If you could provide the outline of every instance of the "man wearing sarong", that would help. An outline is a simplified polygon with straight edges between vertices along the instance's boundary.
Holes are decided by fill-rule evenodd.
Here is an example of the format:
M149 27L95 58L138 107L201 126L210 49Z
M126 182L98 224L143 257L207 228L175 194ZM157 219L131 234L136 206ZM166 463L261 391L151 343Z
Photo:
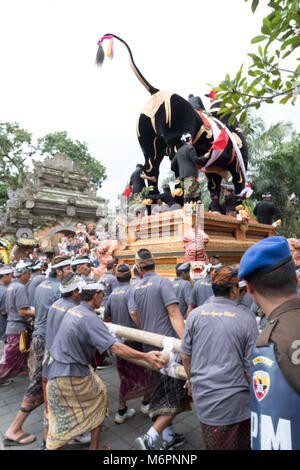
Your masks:
M100 378L90 367L90 359L95 347L102 353L109 348L111 352L123 358L132 358L145 360L154 368L158 370L164 365L157 351L142 353L116 341L95 311L100 307L103 295L104 285L98 281L91 280L81 285L80 290L81 303L66 312L50 349L47 390L49 421L49 430L46 445L47 449L52 450L59 449L82 433L91 432L90 450L100 450L105 448L99 446L101 427L107 412L107 390Z
M4 355L1 361L0 368L0 382L8 378L17 376L21 372L27 369L27 363L30 344L31 321L35 314L30 308L30 304L27 292L26 285L29 280L31 273L30 265L21 260L16 266L14 270L15 281L11 283L7 289L6 300L7 319L6 338L6 342L4 350ZM13 435L5 435L9 442L12 438L17 446L31 443L35 440L35 436L30 435L22 431ZM24 349L20 350L22 337L25 343ZM6 438L3 443L6 444Z
M44 407L44 440L42 448L46 448L46 442L48 431L48 408L46 388L48 373L48 366L44 363L48 363L51 346L66 312L71 308L74 307L80 303L79 289L82 282L82 277L74 272L62 279L59 288L61 296L50 308L48 312L45 343L45 359L44 357L42 376Z
M0 382L10 377L15 377L23 370L27 368L27 362L28 356L27 352L21 353L19 349L20 338L22 331L30 332L31 326L31 320L34 316L34 312L28 307L30 306L26 286L31 274L31 269L28 262L20 261L14 269L14 282L11 282L6 292L6 308L7 314L6 341L4 353L0 366ZM29 333L27 336L27 346L29 349Z
M255 317L246 313L244 309L237 306L233 301L239 294L238 279L238 265L221 267L212 272L212 287L214 295L202 305L191 312L186 322L181 348L183 363L191 387L193 399L201 426L205 450L250 450L250 400L249 375L251 354L258 332Z
M132 274L132 276L130 280L130 284L134 286L141 282L142 277L138 271L137 267L134 263L134 265L131 270Z
M0 341L3 341L5 343L6 339L6 335L5 335L7 323L6 299L7 288L11 281L13 270L13 268L9 265L2 264L0 267Z
M6 446L22 445L29 444L37 438L31 434L30 441L22 439L22 441L18 440L19 436L24 435L22 427L25 421L31 412L43 403L42 370L42 364L44 356L46 328L48 311L52 305L60 296L59 286L61 280L71 272L71 259L67 256L59 256L54 258L49 276L36 288L34 304L35 310L35 324L32 336L32 340L28 359L28 363L30 382L17 415L7 430L5 442Z
M122 424L125 420L134 416L136 412L134 408L128 408L126 404L127 400L140 397L144 397L140 410L143 414L148 414L152 382L152 373L145 368L129 362L121 358L117 358L117 369L120 377L119 404L119 409L115 416L115 423ZM126 264L119 264L116 269L116 274L119 284L112 292L106 305L104 316L105 321L110 321L114 324L137 329L138 327L131 317L130 306L132 303L132 299L134 288L130 283L131 275L130 267ZM141 343L128 341L124 343L139 351L143 351L143 347Z
M174 289L179 303L179 309L183 317L186 318L187 311L191 301L192 286L189 280L190 267L190 263L178 263L176 266L176 277L172 283Z
M140 249L136 255L135 261L143 277L141 282L134 288L134 303L130 310L136 323L142 330L177 338L181 338L184 330L184 320L178 307L178 301L170 280L159 276L155 272L155 261L150 251L146 249ZM153 425L147 432L136 439L134 444L136 449L145 450L153 449L155 443L162 433L161 450L171 450L183 444L186 438L181 434L176 434L172 427L173 418L184 410L187 398L184 381L163 375L157 372L153 372L153 382L150 402L149 415L153 421ZM150 346L144 344L144 351L149 350Z
M27 290L29 298L30 304L32 306L34 306L34 299L35 291L38 285L45 280L45 276L46 275L42 274L43 268L43 264L40 260L36 263L32 264L32 273L30 279L30 280L27 285Z

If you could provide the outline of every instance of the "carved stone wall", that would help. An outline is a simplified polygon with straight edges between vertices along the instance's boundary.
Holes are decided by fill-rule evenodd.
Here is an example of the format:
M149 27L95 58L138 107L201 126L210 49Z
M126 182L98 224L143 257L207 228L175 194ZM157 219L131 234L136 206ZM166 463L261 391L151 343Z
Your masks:
M65 154L56 154L53 158L48 157L42 161L35 161L33 171L27 177L22 188L14 191L8 190L9 199L6 206L6 211L0 219L0 231L7 237L14 241L18 230L29 231L35 234L49 231L53 228L75 227L78 222L97 224L99 220L107 211L107 203L97 201L97 192L96 187L85 173Z

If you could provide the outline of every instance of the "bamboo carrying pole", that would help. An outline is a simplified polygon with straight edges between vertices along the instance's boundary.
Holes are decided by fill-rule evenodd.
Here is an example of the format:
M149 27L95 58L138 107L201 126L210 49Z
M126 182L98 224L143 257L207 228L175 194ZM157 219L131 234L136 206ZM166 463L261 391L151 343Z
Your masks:
M179 339L140 330L133 328L126 327L114 324L107 322L103 322L109 330L117 336L126 339L124 340L135 341L154 346L164 348L165 344L163 344L167 341L172 343L175 352L180 352L181 342Z
M131 341L135 341L147 344L153 346L164 348L164 343L167 341L172 342L175 352L180 352L181 341L178 339L144 331L118 325L106 322L104 322L108 329L116 336ZM180 364L175 363L173 367L173 371L176 378L184 380L187 380L186 371L185 373L184 367ZM153 368L146 361L135 359L126 359L128 361L147 368L153 370ZM168 364L170 359L170 354L166 351L161 352L162 357L166 364Z

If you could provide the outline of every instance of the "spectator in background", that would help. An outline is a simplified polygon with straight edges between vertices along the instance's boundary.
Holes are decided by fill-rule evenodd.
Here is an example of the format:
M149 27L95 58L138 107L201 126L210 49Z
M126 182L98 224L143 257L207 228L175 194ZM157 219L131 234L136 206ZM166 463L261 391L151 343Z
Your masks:
M271 200L271 193L261 195L263 200L256 205L253 212L255 216L256 216L259 223L268 224L268 225L272 225L273 221L272 219L274 215L276 215L277 212L275 207L272 201Z

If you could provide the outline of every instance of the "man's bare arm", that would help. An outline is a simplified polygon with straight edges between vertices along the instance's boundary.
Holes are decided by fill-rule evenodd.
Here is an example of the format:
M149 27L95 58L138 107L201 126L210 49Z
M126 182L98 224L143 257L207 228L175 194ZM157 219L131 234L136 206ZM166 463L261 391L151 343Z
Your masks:
M180 339L183 337L184 327L185 326L183 317L178 307L178 303L173 303L175 304L171 304L166 307L168 311L170 320L173 328L177 334Z

